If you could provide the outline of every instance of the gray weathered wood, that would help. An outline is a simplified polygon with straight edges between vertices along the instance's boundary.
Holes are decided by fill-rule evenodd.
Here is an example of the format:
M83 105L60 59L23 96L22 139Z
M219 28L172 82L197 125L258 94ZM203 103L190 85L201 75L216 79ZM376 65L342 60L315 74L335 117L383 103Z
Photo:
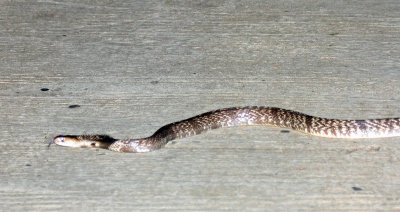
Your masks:
M400 5L397 0L379 1L249 1L241 2L219 1L116 1L1 1L0 8L0 211L146 211L159 210L182 211L265 211L332 210L337 211L400 210L400 138L365 140L350 140L316 138L294 132L282 133L280 129L257 127L222 129L168 144L165 149L147 154L124 154L103 150L45 147L52 137L58 134L106 133L119 138L141 137L149 135L162 125L214 109L233 106L258 105L281 107L324 117L357 119L400 116ZM73 109L69 105L81 105Z

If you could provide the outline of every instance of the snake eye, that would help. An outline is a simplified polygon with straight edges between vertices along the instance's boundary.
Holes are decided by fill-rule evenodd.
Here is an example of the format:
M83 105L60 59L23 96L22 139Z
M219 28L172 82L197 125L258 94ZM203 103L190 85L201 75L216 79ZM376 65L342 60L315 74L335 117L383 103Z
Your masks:
M96 143L91 143L91 146L95 147L96 145Z
M65 138L66 137L58 137L58 139L60 142L64 142Z

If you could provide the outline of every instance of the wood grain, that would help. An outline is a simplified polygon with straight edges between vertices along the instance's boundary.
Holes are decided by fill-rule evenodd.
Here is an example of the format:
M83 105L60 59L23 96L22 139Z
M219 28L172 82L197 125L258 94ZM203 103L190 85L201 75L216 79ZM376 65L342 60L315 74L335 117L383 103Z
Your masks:
M281 133L279 129L254 128L222 129L178 141L159 151L146 154L127 154L56 147L46 148L50 138L58 134L106 133L119 138L146 137L165 124L218 108L252 105L288 108L317 116L342 119L359 119L397 117L400 113L400 68L398 60L400 56L400 5L394 0L382 1L378 4L367 1L342 2L318 0L314 1L215 2L209 1L138 1L116 2L4 1L0 3L0 171L0 211L154 211L158 210L183 211L299 211L343 210L347 211L400 210L399 139L349 140L315 138L293 132Z

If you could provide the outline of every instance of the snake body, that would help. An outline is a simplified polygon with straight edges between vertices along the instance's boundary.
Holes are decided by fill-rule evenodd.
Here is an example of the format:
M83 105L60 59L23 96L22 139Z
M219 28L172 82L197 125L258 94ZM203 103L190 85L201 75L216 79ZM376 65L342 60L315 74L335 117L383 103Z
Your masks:
M294 111L272 107L263 107L252 106L248 107L239 107L220 109L204 113L188 119L168 124L162 127L149 137L144 138L123 140L113 138L106 135L82 135L78 136L72 135L64 135L56 136L49 145L53 143L64 146L75 147L87 147L102 148L120 152L147 152L162 148L169 141L195 135L213 129L225 127L256 125L262 125L273 126L292 129L304 133L315 136L335 138L376 138L400 136L400 118L369 119L365 120L346 120L322 118L309 115Z

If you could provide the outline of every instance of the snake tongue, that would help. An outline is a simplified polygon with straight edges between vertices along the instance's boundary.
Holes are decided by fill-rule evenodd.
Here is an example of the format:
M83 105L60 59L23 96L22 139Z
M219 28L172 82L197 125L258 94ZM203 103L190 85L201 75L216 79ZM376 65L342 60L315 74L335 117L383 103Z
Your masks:
M52 140L48 145L48 150L50 148L51 144L55 144L54 140Z

